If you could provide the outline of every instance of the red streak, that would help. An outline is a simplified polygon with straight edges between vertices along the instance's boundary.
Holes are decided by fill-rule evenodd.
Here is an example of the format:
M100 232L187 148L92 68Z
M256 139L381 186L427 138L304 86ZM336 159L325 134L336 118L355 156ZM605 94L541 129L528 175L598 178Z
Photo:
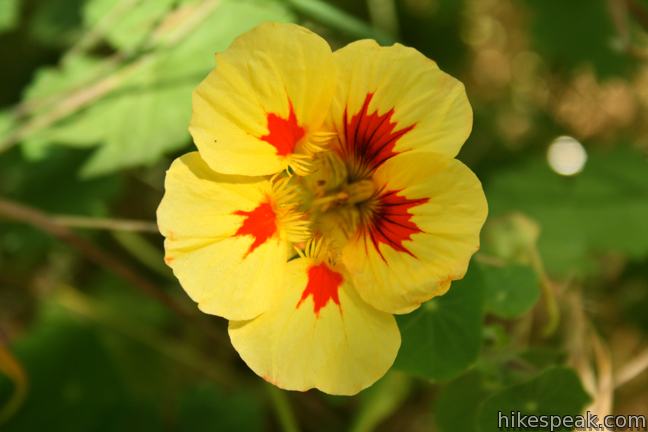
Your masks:
M319 317L319 311L327 305L330 299L340 307L338 292L339 288L343 281L343 275L332 270L324 263L309 267L308 274L308 283L296 307L298 308L309 295L313 296L314 310L315 314Z
M285 156L293 153L298 142L304 136L305 132L304 128L300 127L297 121L292 103L289 100L289 115L287 119L282 118L272 112L267 115L267 122L268 134L264 135L260 139L267 142L275 147L278 156Z
M385 261L379 247L381 243L385 244L397 251L406 253L414 257L413 253L403 245L404 241L411 240L411 236L422 231L411 219L413 215L408 211L414 207L428 202L429 198L409 199L397 193L401 191L392 190L381 194L378 198L378 203L374 209L372 217L367 229L368 234L376 250Z
M390 158L399 153L394 150L397 141L408 132L413 129L415 125L411 125L396 131L396 123L391 121L394 111L394 107L380 116L376 110L372 114L368 113L370 103L374 95L373 93L368 93L359 112L352 116L349 122L346 108L344 114L344 128L345 142L342 149L343 156L352 157L355 162L360 164L360 168L373 171Z
M269 202L264 202L251 211L243 211L241 210L234 212L235 215L244 216L244 221L235 234L235 236L239 236L250 235L254 237L254 240L246 254L246 256L253 252L257 248L275 234L277 230L276 223L276 216Z

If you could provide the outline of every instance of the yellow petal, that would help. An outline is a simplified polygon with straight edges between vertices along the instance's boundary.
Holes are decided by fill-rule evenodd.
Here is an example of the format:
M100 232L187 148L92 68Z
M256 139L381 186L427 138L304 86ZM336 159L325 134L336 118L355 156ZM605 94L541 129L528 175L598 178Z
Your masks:
M266 23L242 35L225 51L216 55L217 66L193 93L193 112L190 131L203 158L213 170L226 174L263 175L273 174L285 168L295 152L299 152L318 132L329 108L334 92L336 72L330 48L325 40L306 29L293 24Z
M285 284L278 292L271 307L260 316L250 321L230 321L229 333L232 343L249 367L266 380L284 389L304 391L314 387L331 394L352 395L369 386L385 374L395 359L400 343L400 336L394 317L374 309L361 300L343 272L307 258L290 261L287 268Z
M454 159L443 159L434 154L420 153L406 153L392 158L380 167L373 177L377 188L381 188L382 204L377 204L370 226L358 237L351 240L343 251L343 260L361 297L376 308L391 313L407 313L432 297L445 293L451 281L461 279L466 272L469 260L479 246L479 234L487 214L487 203L479 180L464 164Z
M362 40L348 45L333 54L338 66L339 81L327 127L338 132L342 149L347 153L356 151L362 155L363 161L359 161L373 170L391 156L405 151L437 153L446 157L454 157L469 135L472 127L472 112L462 83L440 70L435 63L414 49L397 44L389 47L382 47L369 40Z
M176 159L166 174L165 193L157 212L158 225L161 233L165 236L165 260L171 268L185 290L204 312L232 319L249 319L263 312L270 302L271 294L281 283L281 268L287 261L287 247L274 214L270 183L259 178L230 176L214 173L205 163L196 151Z

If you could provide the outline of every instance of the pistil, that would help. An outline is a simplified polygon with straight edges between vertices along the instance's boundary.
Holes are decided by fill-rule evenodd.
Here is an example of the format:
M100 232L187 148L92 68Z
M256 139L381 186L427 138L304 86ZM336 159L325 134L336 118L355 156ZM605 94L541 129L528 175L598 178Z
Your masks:
M374 183L370 180L362 180L344 185L341 189L327 195L317 198L311 202L311 206L316 209L322 212L326 211L335 206L350 205L358 204L366 201L370 199L374 196L376 191Z

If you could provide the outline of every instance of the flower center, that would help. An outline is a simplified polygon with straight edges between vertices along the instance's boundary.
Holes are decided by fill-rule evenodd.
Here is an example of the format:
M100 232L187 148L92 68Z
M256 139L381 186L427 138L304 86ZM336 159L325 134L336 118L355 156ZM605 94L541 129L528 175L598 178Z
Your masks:
M368 220L371 210L374 206L378 192L376 185L370 178L362 178L358 179L349 174L349 168L337 152L329 151L317 153L311 166L310 174L302 177L293 177L300 191L301 211L307 214L311 223L311 229L314 236L324 238L329 246L335 248L341 248L351 236L357 233L363 220Z
M298 174L287 180L295 191L296 202L294 209L307 220L312 239L321 239L330 251L327 255L330 260L335 260L336 252L342 249L350 239L364 241L366 248L373 248L385 262L389 258L383 253L389 249L415 257L408 244L413 235L423 232L414 220L415 208L427 202L426 198L416 198L405 191L392 188L375 180L373 175L385 162L408 149L401 141L416 125L398 125L394 119L395 108L379 110L372 104L375 95L368 92L361 107L354 113L344 110L343 127L333 132L318 132L311 134L301 154L292 155L290 166L292 171ZM308 160L303 162L298 156L302 156Z

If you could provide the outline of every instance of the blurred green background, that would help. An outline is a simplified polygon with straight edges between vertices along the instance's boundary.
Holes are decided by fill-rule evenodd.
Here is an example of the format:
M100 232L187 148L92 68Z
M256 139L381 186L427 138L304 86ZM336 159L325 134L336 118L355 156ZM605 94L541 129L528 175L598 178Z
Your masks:
M520 409L532 413L578 413L588 409L598 414L648 414L648 0L139 0L0 0L0 431L167 431L348 430L473 432L497 431L496 412ZM324 36L335 49L359 38L374 38L387 45L395 41L415 47L465 83L475 116L473 132L459 157L482 178L491 213L469 273L448 294L399 319L404 342L393 370L373 387L350 399L313 392L291 393L272 388L247 369L229 343L224 320L200 314L162 262L162 240L154 225L155 211L162 195L164 172L175 157L193 148L187 131L192 90L213 66L213 52L225 49L234 37L266 20L299 22Z

